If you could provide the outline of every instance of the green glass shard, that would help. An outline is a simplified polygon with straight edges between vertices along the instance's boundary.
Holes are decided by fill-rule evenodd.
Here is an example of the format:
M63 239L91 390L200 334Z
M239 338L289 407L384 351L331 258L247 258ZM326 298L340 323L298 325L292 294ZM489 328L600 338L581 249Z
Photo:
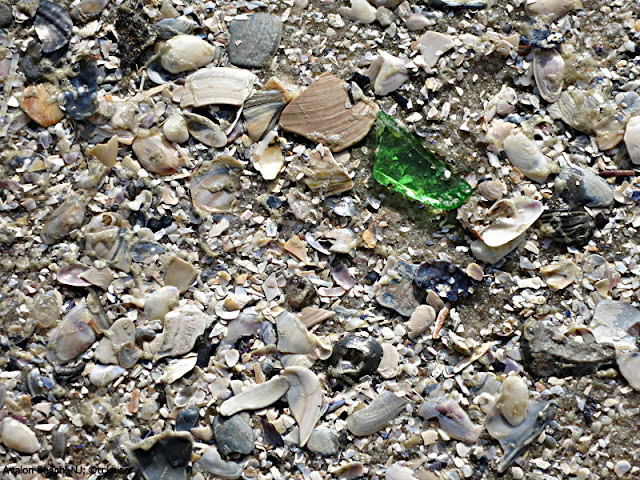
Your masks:
M373 177L383 186L401 193L410 198L439 209L450 210L461 206L470 196L472 189L468 183L453 173L445 163L437 158L434 154L423 147L418 137L412 134L392 117L380 110L376 120L376 156L373 168Z

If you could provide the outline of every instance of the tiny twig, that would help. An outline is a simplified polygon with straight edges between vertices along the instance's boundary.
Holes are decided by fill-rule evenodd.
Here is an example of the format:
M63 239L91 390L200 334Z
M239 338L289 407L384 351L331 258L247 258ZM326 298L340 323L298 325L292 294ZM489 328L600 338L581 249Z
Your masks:
M439 334L450 311L451 306L451 302L446 302L444 306L440 311L437 316L432 337L434 339L439 338Z
M632 176L636 176L638 171L634 170L604 170L599 172L600 177L613 177Z

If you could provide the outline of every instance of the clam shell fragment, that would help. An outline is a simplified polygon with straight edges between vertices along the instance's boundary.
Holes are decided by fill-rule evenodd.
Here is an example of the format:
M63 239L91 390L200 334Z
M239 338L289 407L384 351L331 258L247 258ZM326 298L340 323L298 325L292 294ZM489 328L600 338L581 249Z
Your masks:
M232 210L236 196L238 185L239 174L242 170L243 164L229 155L220 155L216 159L201 166L198 170L192 173L190 185L191 197L195 211L202 217L212 213L228 212Z
M510 242L518 237L534 224L542 213L543 209L542 203L536 200L525 197L517 197L510 200L508 199L497 201L489 210L486 218L487 226L477 230L482 240L488 247L500 247Z
M274 127L282 111L287 104L299 94L294 88L290 87L276 77L271 77L267 82L262 89L249 98L245 103L243 109L243 115L246 123L247 133L251 139L257 142L270 130Z
M223 67L214 67L201 69L193 73L186 78L183 95L180 101L181 107L199 107L219 104L237 106L242 106L245 101L251 94L257 78L254 74L247 70Z
M573 204L591 207L608 207L614 202L613 189L603 178L592 172L583 168L571 165L564 168L559 174L554 184L554 188L565 201Z
M428 420L433 418L437 419L442 429L452 438L471 444L476 442L482 429L481 427L474 424L470 419L466 412L461 408L457 402L447 399L435 399L424 402L419 408L418 413Z
M624 140L629 157L634 164L640 164L640 116L633 116L627 122L624 135Z
M245 410L257 410L267 407L275 402L283 396L290 389L290 383L287 377L278 375L266 382L257 385L252 388L230 398L222 403L219 408L219 413L224 416L230 416Z
M549 50L536 49L534 56L533 67L534 75L538 89L542 98L549 102L554 102L559 99L562 91L565 62L562 57L555 49Z
M156 133L148 136L138 136L134 141L131 148L142 165L147 171L163 175L170 175L176 172L182 163L178 151L170 144L166 141L160 133Z
M350 102L348 92L348 84L330 73L323 73L299 96L286 106L280 118L280 124L283 129L328 146L334 152L340 151L356 143L366 136L375 121L379 108L374 102L366 98L362 98L354 104Z
M397 396L393 393L389 391L385 391L379 395L366 407L356 411L349 416L346 421L349 431L356 436L366 436L377 432L385 428L387 424L397 417L404 411L407 400Z
M165 45L162 47L163 51L160 61L164 69L171 73L175 74L191 70L202 67L210 63L214 59L216 52L216 47L210 44L206 41L194 35L177 35L167 41Z
M74 359L86 351L96 341L96 335L92 326L97 326L98 320L86 304L80 304L72 309L63 319L59 327L53 331L48 343L48 351L47 355L50 361L58 363L66 363Z
M0 423L0 441L7 447L16 451L28 454L32 454L36 452L40 449L40 443L32 430L23 423L11 417L5 417Z
M324 397L319 379L312 371L307 368L296 366L285 368L284 373L290 384L290 388L287 392L287 399L292 413L299 427L299 434L300 446L304 446L307 442L321 416L324 403Z
M227 137L218 125L211 120L203 116L190 113L185 113L187 129L193 138L208 146L215 148L223 148L227 143Z
M503 146L505 153L511 164L517 168L528 178L534 181L542 183L546 181L549 174L553 171L551 160L541 152L535 142L525 135L523 132L510 134L504 141Z
M528 400L528 390L526 381L522 377L515 375L511 375L504 379L499 396L496 402L496 407L508 423L513 426L518 426L525 420L526 416Z
M49 83L31 85L25 89L21 103L21 107L31 119L43 127L48 127L57 123L64 118L65 113L60 108L58 102L58 97L60 93L55 86Z
M86 209L86 202L81 198L73 193L69 198L56 209L42 230L40 235L45 244L51 245L59 242L75 229L81 227L84 222L84 218Z

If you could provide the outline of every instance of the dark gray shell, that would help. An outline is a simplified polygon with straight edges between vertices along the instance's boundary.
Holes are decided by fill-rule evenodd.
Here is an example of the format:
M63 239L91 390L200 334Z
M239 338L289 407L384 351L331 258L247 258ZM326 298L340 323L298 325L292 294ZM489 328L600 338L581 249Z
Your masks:
M235 20L229 25L230 38L228 49L229 61L234 65L247 68L256 68L264 66L274 57L280 43L282 30L282 22L278 17L265 13L255 13L246 20Z
M613 203L613 190L605 180L589 170L574 166L566 166L559 174L555 182L554 187L560 196L566 201L574 205L582 205L590 207L607 207Z
M583 245L587 243L593 234L596 227L594 219L585 211L581 209L554 209L546 211L542 214L539 221L541 236L550 237L557 242L569 245Z
M371 337L366 338L358 336L353 333L347 333L335 346L329 361L330 366L329 371L330 375L337 377L350 383L357 381L364 376L373 374L377 369L380 363L383 351L379 343Z
M36 13L35 28L38 37L42 43L42 48L43 52L48 53L58 50L68 44L72 34L73 23L66 9L57 3L46 0L41 0Z

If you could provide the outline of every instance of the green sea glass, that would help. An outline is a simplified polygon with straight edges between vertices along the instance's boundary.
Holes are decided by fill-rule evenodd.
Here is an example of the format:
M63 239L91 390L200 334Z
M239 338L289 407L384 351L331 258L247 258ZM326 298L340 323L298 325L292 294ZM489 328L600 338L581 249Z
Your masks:
M434 154L423 147L418 137L412 134L392 117L380 110L376 120L376 156L373 168L373 177L383 186L401 193L410 198L439 209L449 210L457 208L467 200L472 191L471 185L453 173L445 163L437 158Z

